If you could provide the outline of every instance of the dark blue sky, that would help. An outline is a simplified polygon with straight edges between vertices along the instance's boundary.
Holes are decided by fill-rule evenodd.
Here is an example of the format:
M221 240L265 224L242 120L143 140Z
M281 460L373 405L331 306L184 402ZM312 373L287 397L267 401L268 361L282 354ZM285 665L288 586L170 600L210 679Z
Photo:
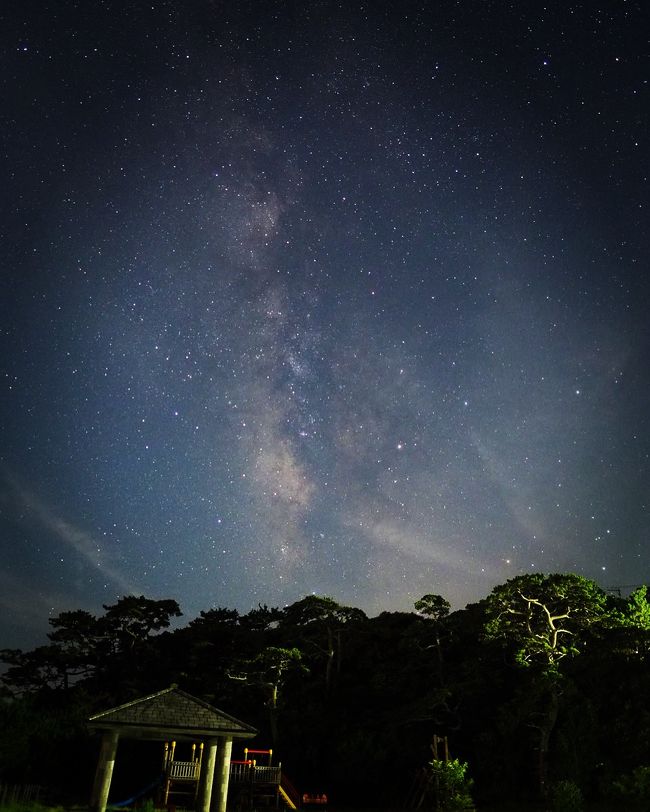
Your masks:
M44 641L48 616L79 607L95 612L125 593L178 599L187 619L214 605L249 610L259 602L282 606L314 591L374 612L405 609L426 592L439 592L457 607L485 596L493 586L520 572L572 570L612 587L649 580L648 206L649 56L644 3L340 2L59 2L10 5L3 13L1 241L4 259L0 295L0 572L1 646L29 646Z

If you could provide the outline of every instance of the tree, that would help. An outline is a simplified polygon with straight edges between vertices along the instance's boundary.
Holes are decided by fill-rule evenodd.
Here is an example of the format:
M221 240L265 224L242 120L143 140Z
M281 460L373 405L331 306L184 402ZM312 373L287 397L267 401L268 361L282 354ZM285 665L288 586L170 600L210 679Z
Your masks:
M11 666L3 677L4 683L20 693L35 692L46 688L67 689L78 680L92 676L98 659L98 651L102 637L101 628L96 618L89 612L82 610L64 612L48 620L54 631L47 635L51 642L51 645L40 646L29 652L18 650L4 650L0 652L0 659Z
M441 596L436 594L427 594L413 604L417 613L423 616L427 619L427 626L433 631L434 644L437 660L438 676L441 687L443 682L443 659L441 641L441 630L442 622L448 617L451 607L449 602Z
M307 668L302 662L302 652L297 648L287 648L268 646L256 656L233 667L229 675L233 679L262 687L266 692L272 743L273 748L276 747L278 735L278 724L277 720L280 691L290 671L294 670L306 672Z
M277 626L283 615L282 609L274 607L270 608L265 604L258 604L258 607L251 610L245 615L241 616L240 623L244 628L254 632L267 632L273 629Z
M283 630L295 628L303 640L326 657L325 682L326 696L331 692L335 663L337 675L340 670L342 658L342 633L350 624L367 619L365 613L359 609L338 604L332 597L309 595L285 608L280 626Z
M206 611L200 611L200 616L189 622L189 629L199 630L228 627L232 627L238 624L240 619L238 610L233 610L223 607L217 607Z
M516 577L499 586L481 603L486 613L484 632L485 639L502 642L510 652L515 663L530 674L529 694L534 691L535 701L528 722L537 732L536 770L538 789L542 795L546 795L549 741L557 720L563 679L561 667L564 660L578 655L584 647L589 631L598 624L605 625L609 617L607 595L595 582L574 574L529 574Z
M0 660L10 666L2 676L2 682L17 694L30 694L49 689L66 689L69 685L69 665L59 647L51 645L37 647L31 651L25 652L19 649L4 649L0 651Z
M58 648L61 658L67 665L66 688L70 677L85 678L92 676L102 652L103 635L102 625L95 616L84 610L62 612L48 621L55 630L47 635L54 645Z
M620 617L620 624L624 631L627 639L629 654L645 659L650 651L650 603L648 599L648 590L647 586L641 586L632 592L628 598L622 610Z
M650 604L648 601L648 589L644 584L632 592L629 597L627 603L627 614L631 623L637 627L647 631L650 630Z
M102 620L104 634L112 639L116 649L123 651L132 651L144 642L152 633L170 627L171 617L178 617L182 615L178 603L171 599L155 600L139 596L124 596L112 605L103 605L106 612Z
M441 596L436 594L427 594L415 602L414 607L417 613L435 622L439 622L448 616L451 607L449 602Z
M468 764L455 759L445 761L434 759L428 765L428 793L435 805L435 809L439 812L459 812L473 808L471 793L473 781L467 774Z

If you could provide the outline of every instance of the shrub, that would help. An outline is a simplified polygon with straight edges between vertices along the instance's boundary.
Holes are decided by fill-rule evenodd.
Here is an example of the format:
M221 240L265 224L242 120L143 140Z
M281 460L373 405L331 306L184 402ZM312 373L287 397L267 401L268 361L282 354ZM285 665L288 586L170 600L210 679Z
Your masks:
M583 798L581 790L573 781L567 780L563 780L558 782L552 787L550 800L553 812L580 812L583 808Z
M650 800L650 767L646 766L640 766L633 770L631 774L623 775L620 779L613 781L613 786L615 793L630 802L637 802L639 803Z
M437 796L438 809L442 812L453 812L457 810L469 810L474 808L471 796L471 789L474 782L466 775L468 767L467 763L461 762L457 759L447 761L433 760L429 765L431 773L430 787Z

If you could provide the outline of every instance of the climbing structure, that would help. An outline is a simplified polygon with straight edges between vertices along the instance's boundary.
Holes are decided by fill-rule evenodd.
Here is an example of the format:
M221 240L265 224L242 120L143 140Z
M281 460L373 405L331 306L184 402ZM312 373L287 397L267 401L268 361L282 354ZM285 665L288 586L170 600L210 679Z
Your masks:
M244 759L231 761L230 776L230 792L235 808L252 808L263 805L272 806L282 805L291 810L296 810L300 804L300 794L282 771L281 764L273 765L273 750L254 750L244 747Z
M184 806L186 801L190 800L193 806L197 798L204 746L202 741L198 746L192 742L189 760L177 760L176 755L176 741L166 742L164 744L163 767L164 783L162 797L163 806L167 807L170 801L176 804L180 802Z

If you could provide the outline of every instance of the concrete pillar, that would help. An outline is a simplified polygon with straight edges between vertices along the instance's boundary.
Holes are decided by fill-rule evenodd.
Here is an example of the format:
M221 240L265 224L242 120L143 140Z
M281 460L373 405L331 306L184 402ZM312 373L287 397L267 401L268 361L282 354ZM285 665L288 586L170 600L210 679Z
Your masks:
M209 739L205 744L201 766L197 802L197 812L210 812L210 808L217 752L218 739Z
M104 731L102 738L101 747L93 786L91 802L91 809L94 812L105 812L107 804L115 761L118 743L119 735L117 731Z
M230 773L230 765L232 750L232 737L222 737L219 741L219 747L217 755L217 763L215 773L215 795L212 807L212 812L226 812L226 808Z

